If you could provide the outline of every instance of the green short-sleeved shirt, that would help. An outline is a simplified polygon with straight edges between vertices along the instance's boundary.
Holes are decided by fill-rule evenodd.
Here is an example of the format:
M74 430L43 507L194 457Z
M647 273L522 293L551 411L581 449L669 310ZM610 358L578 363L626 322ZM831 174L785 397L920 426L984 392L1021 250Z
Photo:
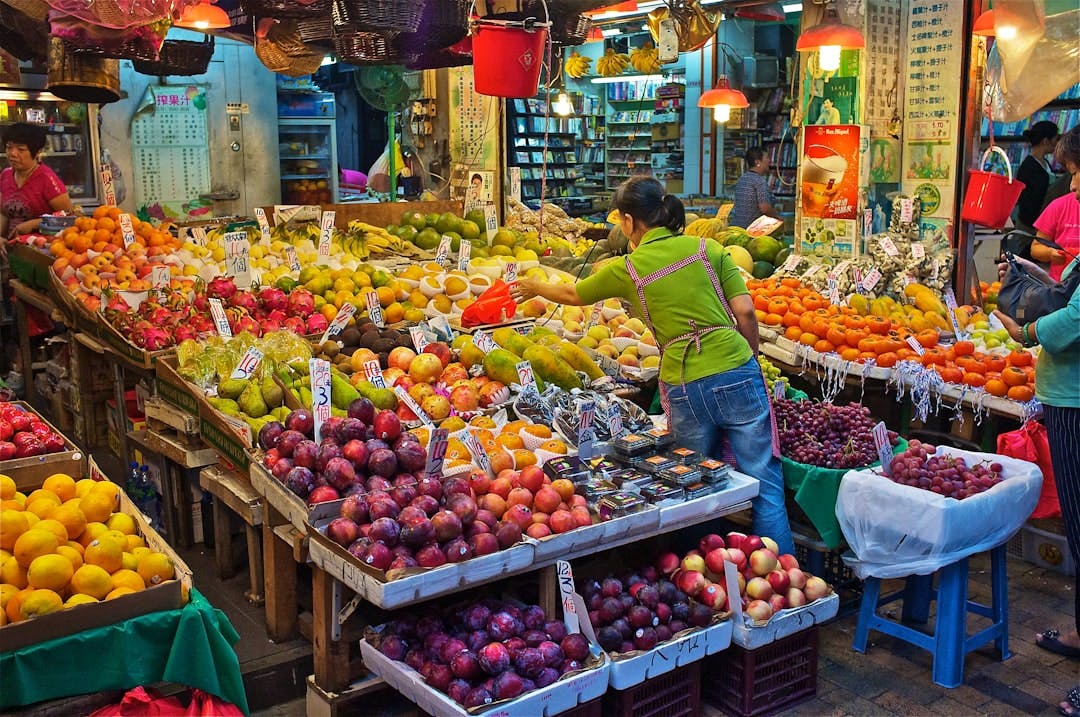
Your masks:
M735 327L734 317L729 317L716 295L706 270L699 264L692 264L645 287L646 298L658 345L663 346L670 340L691 330L691 319L700 328L718 325ZM702 338L700 355L691 344L682 361L687 339L668 347L662 360L660 379L669 384L693 381L741 366L753 356L747 341L735 330L712 331ZM642 279L697 252L702 239L686 236L674 236L664 227L647 232L629 258ZM586 305L614 297L624 298L641 315L637 291L623 260L615 260L575 286L579 296ZM706 240L706 253L716 271L727 300L748 293L738 268L728 254L718 243Z

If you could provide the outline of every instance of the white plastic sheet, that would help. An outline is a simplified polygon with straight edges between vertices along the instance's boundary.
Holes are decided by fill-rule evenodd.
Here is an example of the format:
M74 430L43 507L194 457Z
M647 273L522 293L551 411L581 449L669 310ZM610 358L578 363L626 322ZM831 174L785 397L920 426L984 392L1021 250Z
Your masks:
M971 465L984 461L1002 463L1003 481L983 493L960 500L895 482L869 470L848 471L842 479L836 505L836 515L842 531L855 557L845 560L859 577L896 578L916 574L928 574L968 556L993 548L1013 536L1032 512L1039 498L1043 475L1036 464L993 454L977 453L941 446L936 453L962 457Z

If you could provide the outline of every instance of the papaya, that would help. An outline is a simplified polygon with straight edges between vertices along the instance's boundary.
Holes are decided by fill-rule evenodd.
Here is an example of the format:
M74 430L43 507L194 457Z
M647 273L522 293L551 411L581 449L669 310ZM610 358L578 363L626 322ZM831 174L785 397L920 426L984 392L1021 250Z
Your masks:
M519 356L523 356L524 352L533 345L533 342L510 328L506 327L502 327L492 332L492 338L499 347L506 349Z
M474 365L483 363L484 354L475 344L470 341L460 348L460 362L466 369L470 368Z
M539 339L534 341L535 344L551 347L557 347L562 341L562 339L554 334L540 336Z
M928 291L926 292L918 292L914 298L915 306L925 313L930 312L945 316L946 314L946 307L938 298Z
M569 342L563 341L557 345L557 356L564 361L572 368L587 374L591 380L595 380L605 375L596 363L582 348Z
M484 357L483 362L484 371L488 378L508 386L513 383L517 383L518 379L516 368L516 364L521 361L521 357L504 348L495 348Z
M580 379L571 366L557 356L549 347L534 345L526 350L523 357L530 362L536 375L545 381L557 385L565 390L583 387Z
M527 336L528 339L538 343L541 337L555 335L555 332L544 326L536 326Z

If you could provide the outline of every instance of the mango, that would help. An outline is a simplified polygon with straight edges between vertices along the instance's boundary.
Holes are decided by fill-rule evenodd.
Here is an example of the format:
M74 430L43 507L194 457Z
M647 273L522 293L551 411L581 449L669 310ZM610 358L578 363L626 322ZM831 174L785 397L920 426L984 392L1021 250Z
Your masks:
M548 328L543 326L536 326L527 336L528 339L538 343L541 337L555 335L555 332Z
M564 361L572 368L587 374L591 380L595 380L605 375L596 363L582 348L569 342L563 341L557 345L557 356Z

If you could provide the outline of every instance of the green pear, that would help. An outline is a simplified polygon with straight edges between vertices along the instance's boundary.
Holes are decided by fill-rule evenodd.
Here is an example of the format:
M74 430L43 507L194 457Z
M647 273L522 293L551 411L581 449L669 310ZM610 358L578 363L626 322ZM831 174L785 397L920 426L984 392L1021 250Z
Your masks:
M238 379L228 378L218 383L218 393L219 397L229 399L237 399L244 391L249 386L249 379Z
M251 382L244 390L237 401L239 407L243 413L252 418L260 418L268 413L268 407L257 385Z

